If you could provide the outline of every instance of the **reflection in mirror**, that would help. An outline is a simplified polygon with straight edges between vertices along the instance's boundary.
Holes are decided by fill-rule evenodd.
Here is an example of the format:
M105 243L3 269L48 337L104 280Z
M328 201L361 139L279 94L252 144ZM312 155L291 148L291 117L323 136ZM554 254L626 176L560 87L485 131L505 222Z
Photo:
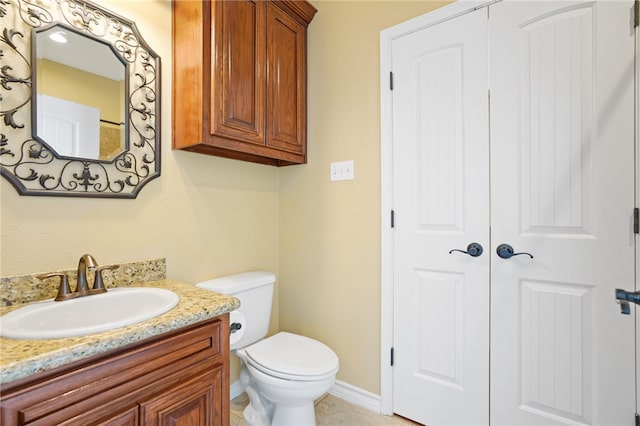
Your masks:
M0 0L0 150L0 172L21 195L135 198L143 186L160 175L160 58L146 43L132 21L117 15L88 0ZM92 118L87 125L77 123L81 114L75 112L70 116L59 115L62 103L65 108L73 104ZM93 134L110 133L115 142L90 142L83 132L86 126ZM64 36L68 42L62 50L71 60L53 52L59 49L49 38ZM111 65L98 65L98 71L86 67L107 58ZM82 47L70 47L74 42L92 45L89 53ZM86 78L100 81L87 87L79 83ZM116 69L116 75L101 75L108 68ZM99 92L108 86L116 88L108 88L109 95Z
M88 35L82 35L61 24L34 30L32 67L35 77L32 103L34 114L32 121L35 125L33 133L56 152L59 156L111 161L126 149L125 140L127 118L125 114L126 66L110 46Z

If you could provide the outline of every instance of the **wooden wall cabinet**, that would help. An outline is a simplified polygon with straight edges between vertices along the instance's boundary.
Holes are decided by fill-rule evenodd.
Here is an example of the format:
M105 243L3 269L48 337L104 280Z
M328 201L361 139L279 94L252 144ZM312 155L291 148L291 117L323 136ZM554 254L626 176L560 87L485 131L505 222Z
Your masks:
M0 424L7 426L20 425L107 425L114 426L128 425L225 426L229 424L229 329L228 314L132 345L4 385L0 397Z
M173 0L173 148L279 166L306 163L306 30L317 10L307 1L261 0L215 1L179 1Z

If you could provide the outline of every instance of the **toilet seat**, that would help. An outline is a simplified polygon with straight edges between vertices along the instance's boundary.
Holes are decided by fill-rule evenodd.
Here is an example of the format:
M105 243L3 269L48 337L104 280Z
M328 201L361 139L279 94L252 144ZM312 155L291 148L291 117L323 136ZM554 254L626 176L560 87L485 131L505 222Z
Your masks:
M246 360L252 366L268 375L282 379L300 381L314 381L326 379L336 374L339 367L339 362L335 353L328 347L322 343L307 337L285 332L281 332L245 348Z

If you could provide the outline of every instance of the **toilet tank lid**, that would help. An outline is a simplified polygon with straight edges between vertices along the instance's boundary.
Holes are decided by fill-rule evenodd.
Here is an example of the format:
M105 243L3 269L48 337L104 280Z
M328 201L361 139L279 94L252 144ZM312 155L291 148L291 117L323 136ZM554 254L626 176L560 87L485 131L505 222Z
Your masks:
M248 290L266 285L275 283L275 274L267 271L250 271L237 274L229 275L216 278L196 284L197 287L225 294L233 294L241 291Z

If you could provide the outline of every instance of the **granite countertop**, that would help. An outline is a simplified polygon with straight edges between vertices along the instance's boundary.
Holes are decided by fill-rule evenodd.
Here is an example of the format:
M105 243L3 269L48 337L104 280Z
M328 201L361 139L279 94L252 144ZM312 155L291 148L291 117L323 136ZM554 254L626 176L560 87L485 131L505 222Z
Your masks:
M85 336L42 340L24 340L0 338L0 385L104 352L114 349L218 316L236 309L240 306L239 300L233 297L198 288L192 285L170 280L164 279L137 283L132 287L156 287L170 290L181 296L177 306L166 313L152 319L117 329ZM17 308L20 304L0 309L1 315Z

